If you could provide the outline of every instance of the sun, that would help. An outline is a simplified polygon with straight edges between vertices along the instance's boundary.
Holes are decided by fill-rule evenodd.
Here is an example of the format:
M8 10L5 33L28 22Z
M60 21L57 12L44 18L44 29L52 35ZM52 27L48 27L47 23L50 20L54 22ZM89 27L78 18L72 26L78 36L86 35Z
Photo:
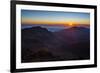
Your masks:
M69 26L73 26L73 23L71 22L70 21Z
M68 22L68 25L71 27L77 26L79 24L76 22Z
M74 26L74 23L73 22L69 22L68 25L70 26Z

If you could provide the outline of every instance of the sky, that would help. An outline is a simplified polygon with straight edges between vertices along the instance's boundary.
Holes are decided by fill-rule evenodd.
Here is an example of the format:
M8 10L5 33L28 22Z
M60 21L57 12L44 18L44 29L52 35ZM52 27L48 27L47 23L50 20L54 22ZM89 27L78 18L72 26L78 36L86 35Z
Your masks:
M78 25L76 24L81 25L89 25L90 23L90 14L89 13L85 13L73 12L64 12L58 11L60 12L56 11L46 11L32 10L21 10L21 24L23 25L27 24L30 25L28 24L35 25L33 24L37 25L35 24L40 25L40 24L43 25L56 25L54 26L59 25L67 26L70 25L68 26Z

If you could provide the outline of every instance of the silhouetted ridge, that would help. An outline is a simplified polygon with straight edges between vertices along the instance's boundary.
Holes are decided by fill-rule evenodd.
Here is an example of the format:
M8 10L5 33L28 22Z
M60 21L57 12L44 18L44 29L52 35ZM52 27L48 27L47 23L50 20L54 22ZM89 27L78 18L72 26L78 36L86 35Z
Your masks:
M37 26L35 27L22 29L21 32L21 44L22 50L21 48L22 52L22 62L31 62L48 61L53 61L70 60L74 60L89 59L90 57L90 30L89 28L81 27L74 27L66 29L60 30L62 31L55 32L51 32L46 29L47 28L42 28L41 26Z
M76 26L69 29L71 29L82 30L89 30L89 28L82 27L78 27Z
M90 56L90 29L89 28L81 27L73 27L71 28L62 30L53 34L57 35L55 36L59 36L57 37L64 42L62 43L66 45L67 43L67 48L66 46L67 50L66 48L67 52L68 50L79 56L81 57L79 58L84 58L82 57L87 58L91 57Z
M49 31L45 28L43 28L39 26L35 26L37 27L34 27L22 29L23 31L27 30L25 31L41 31L39 32L44 31Z

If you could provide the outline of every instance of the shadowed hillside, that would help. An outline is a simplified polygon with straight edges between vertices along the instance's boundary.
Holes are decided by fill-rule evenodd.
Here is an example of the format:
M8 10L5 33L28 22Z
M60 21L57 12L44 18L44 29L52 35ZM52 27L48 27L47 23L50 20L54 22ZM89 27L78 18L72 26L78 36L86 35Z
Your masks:
M62 30L58 32L51 32L49 31L45 28L43 28L39 26L30 28L22 29L21 36L22 52L21 61L24 62L36 62L49 61L53 61L70 60L74 60L89 59L90 57L89 53L90 49L90 39L89 41L90 30L88 28L78 27L74 27L67 29Z

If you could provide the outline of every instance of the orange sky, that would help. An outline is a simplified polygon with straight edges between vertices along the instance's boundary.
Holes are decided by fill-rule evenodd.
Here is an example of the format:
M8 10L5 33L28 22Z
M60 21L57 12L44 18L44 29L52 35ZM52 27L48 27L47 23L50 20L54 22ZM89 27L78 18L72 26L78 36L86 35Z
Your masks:
M26 24L33 24L31 25L38 24L36 25L40 24L43 25L41 24L50 25L59 25L68 26L83 25L83 24L86 25L90 25L90 17L89 13L85 13L71 12L63 12L49 11L45 11L31 10L22 10L21 15L21 23L25 25Z

